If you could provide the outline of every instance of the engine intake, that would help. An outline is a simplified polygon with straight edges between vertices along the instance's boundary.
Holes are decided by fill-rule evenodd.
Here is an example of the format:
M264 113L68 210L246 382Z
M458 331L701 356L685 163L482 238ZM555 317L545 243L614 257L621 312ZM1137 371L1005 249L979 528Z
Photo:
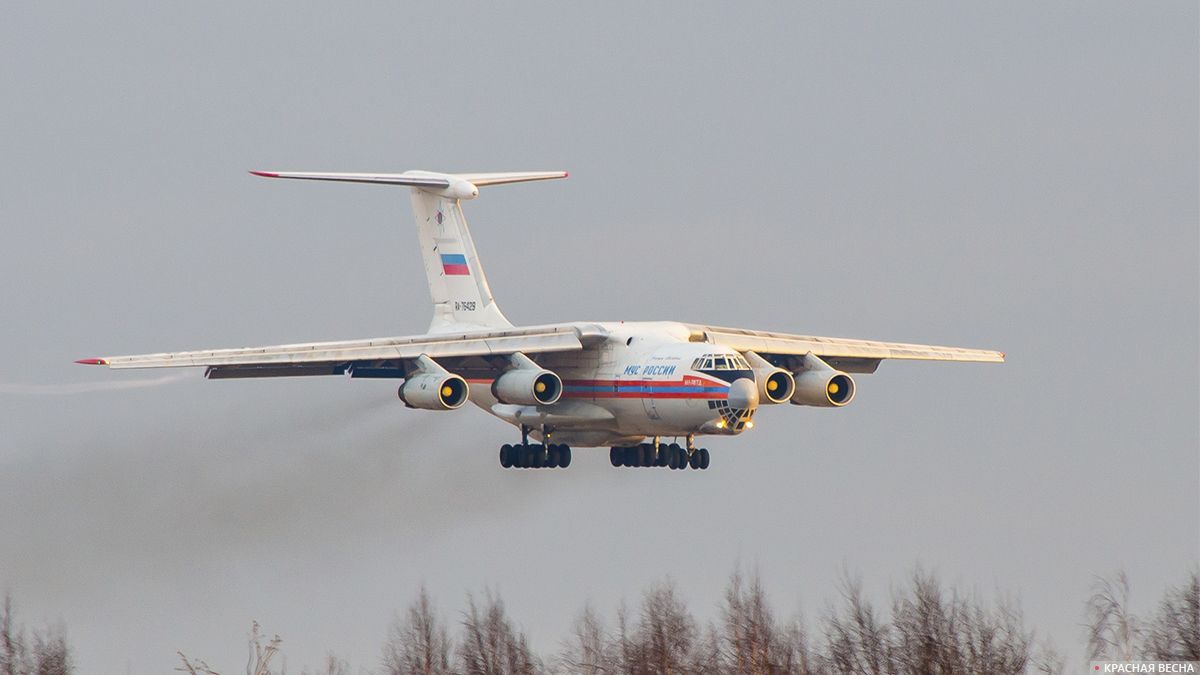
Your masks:
M418 373L407 379L398 389L398 396L408 407L430 410L452 410L461 407L468 400L469 390L467 382L460 376L448 373Z
M797 385L795 378L790 372L782 369L778 369L762 374L755 372L759 379L760 398L771 403L779 404L789 401L795 393Z

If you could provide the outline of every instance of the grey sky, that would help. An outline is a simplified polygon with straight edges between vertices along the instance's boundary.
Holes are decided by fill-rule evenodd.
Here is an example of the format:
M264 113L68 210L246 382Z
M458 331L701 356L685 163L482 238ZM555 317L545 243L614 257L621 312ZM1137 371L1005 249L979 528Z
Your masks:
M758 564L781 611L820 609L843 566L862 575L878 599L918 561L989 598L996 588L1019 594L1029 622L1074 654L1090 575L1126 568L1145 608L1200 559L1198 88L1198 11L1195 2L965 5L711 4L332 5L283 3L11 3L0 10L0 288L0 586L12 588L26 621L65 620L83 672L167 672L177 648L237 668L250 618L281 634L295 671L332 649L358 665L375 665L388 620L424 580L445 610L457 610L467 589L496 586L539 649L550 650L587 598L605 611L669 573L701 616L710 617L735 562ZM345 171L569 169L569 181L491 189L465 208L492 286L507 316L521 324L576 319L675 319L820 334L1005 349L1005 366L884 363L847 409L770 408L752 434L709 442L714 468L702 473L612 470L603 451L582 451L568 472L500 471L494 451L513 431L476 409L446 415L403 410L390 383L322 380L204 382L199 374L153 387L90 387L147 378L71 365L82 356L422 332L431 313L405 192L383 187L272 183L245 174L248 168Z

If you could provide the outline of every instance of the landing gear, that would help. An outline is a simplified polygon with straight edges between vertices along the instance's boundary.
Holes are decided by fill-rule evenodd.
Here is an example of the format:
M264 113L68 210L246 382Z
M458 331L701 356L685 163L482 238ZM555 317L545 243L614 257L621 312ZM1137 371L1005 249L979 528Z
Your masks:
M682 447L675 443L670 444L656 443L643 443L636 446L610 448L610 464L615 467L633 467L637 468L654 467L668 467L673 470L689 468L700 470L705 469L709 466L710 459L709 450L702 448L695 448L693 440L689 438L688 447Z
M551 431L550 427L543 427L543 438L547 443L539 444L529 442L529 427L521 426L522 442L517 445L506 444L500 447L499 460L502 468L566 468L570 465L572 457L571 449L568 445L550 443Z

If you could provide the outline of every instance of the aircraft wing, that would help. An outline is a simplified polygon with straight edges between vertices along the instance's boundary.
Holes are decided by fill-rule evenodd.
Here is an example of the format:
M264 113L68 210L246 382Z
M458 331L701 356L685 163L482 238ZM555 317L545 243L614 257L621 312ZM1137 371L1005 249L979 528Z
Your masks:
M1004 362L1006 356L1002 352L991 350L827 337L808 336L734 328L688 325L695 336L706 336L707 341L728 346L743 352L753 351L762 355L794 356L799 357L812 353L836 368L851 372L869 373L875 371L882 359L890 359L975 362Z
M584 324L557 324L545 326L330 342L303 343L258 347L174 352L82 359L76 363L107 366L115 369L207 366L206 376L215 379L232 378L346 374L361 377L405 377L405 363L424 354L432 359L505 355L519 352L530 354L580 350L585 342L603 335L603 328Z

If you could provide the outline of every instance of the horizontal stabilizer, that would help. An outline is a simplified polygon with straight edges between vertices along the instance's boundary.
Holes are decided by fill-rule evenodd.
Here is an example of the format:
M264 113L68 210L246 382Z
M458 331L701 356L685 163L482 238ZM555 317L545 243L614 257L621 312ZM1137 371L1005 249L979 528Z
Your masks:
M375 184L393 185L440 190L445 190L461 180L478 187L565 178L569 175L566 171L539 172L464 173L450 174L422 171L410 171L402 173L341 173L307 172L251 171L251 174L262 177Z
M479 187L515 183L567 178L569 174L565 171L556 171L552 172L518 172L496 173L462 173L454 175Z
M262 177L361 183L376 184L382 184L443 189L450 186L450 179L443 177L436 177L399 174L347 173L289 172L250 171L251 174Z

